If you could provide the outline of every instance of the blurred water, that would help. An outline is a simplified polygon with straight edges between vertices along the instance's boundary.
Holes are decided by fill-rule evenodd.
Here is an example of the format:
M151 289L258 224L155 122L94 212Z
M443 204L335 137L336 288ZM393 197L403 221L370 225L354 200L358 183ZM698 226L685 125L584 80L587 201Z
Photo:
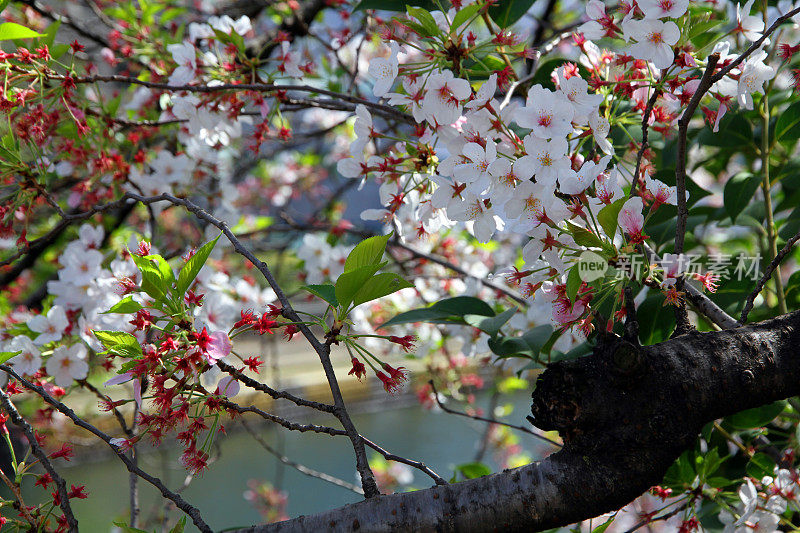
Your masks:
M194 480L182 494L187 501L200 509L204 519L215 530L236 526L248 526L261 522L260 514L242 497L249 479L268 480L289 494L287 512L289 516L313 513L360 500L360 496L343 488L306 476L283 464L262 449L247 432L237 431L218 439L222 455L210 469ZM359 431L393 453L409 458L423 461L441 476L450 479L455 465L473 461L485 424L440 412L432 412L416 407L355 415L354 421ZM85 462L62 471L67 483L85 484L90 496L87 500L71 500L82 531L109 532L114 520L128 520L128 473L118 460L105 459L94 462ZM307 466L355 483L356 478L353 454L348 438L286 431L270 426L254 426L270 445L282 447L284 455ZM145 446L140 455L140 464L146 470L158 476L173 490L181 486L187 474L177 462L178 449L162 446L158 450ZM163 507L163 501L152 486L140 480L142 518L157 516ZM529 411L530 393L522 392L511 397L509 401L516 407L508 421L525 424L524 417ZM527 434L520 434L520 445L536 459L549 450ZM415 469L413 487L429 487L433 481ZM42 493L41 488L26 487L26 497L35 502ZM320 418L317 422L336 426L335 421ZM488 454L485 461L496 469L496 464ZM181 514L173 510L172 521ZM486 404L489 400L483 397L478 404ZM385 406L392 406L388 398ZM197 531L193 526L186 531ZM255 417L247 420L257 423Z

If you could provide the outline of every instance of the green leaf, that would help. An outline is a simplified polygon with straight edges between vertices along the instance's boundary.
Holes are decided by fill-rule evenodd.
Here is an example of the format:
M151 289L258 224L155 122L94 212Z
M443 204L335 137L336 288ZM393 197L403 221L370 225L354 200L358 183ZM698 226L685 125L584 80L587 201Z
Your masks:
M141 289L156 301L166 301L170 288L163 276L161 271L152 260L133 254L131 256L142 275Z
M55 42L55 38L58 30L61 24L61 22L57 20L50 23L47 28L45 34L44 39L41 40L39 44L47 45L51 50Z
M572 235L576 243L582 246L588 247L603 248L604 244L602 240L599 237L589 230L568 221L567 222L567 226L569 231Z
M598 212L597 217L599 223L605 233L605 235L612 239L615 235L617 227L619 213L627 198L622 198L604 207Z
M785 143L792 144L800 138L800 102L795 102L789 106L786 110L779 114L775 127L774 136L775 140Z
M739 172L728 180L724 187L723 196L723 200L726 212L730 217L732 222L735 222L737 217L744 209L752 199L762 179L749 172Z
M382 258L387 244L391 234L383 236L376 236L368 238L362 241L355 246L346 259L344 267L345 272L365 266L379 264Z
M118 521L120 522L114 522L114 526L115 525L120 528L126 533L150 533L150 532L138 528L132 527L128 525L124 522Z
M167 260L158 254L145 255L145 259L151 260L158 270L161 277L168 289L167 293L172 291L172 289L177 283L173 272Z
M409 287L414 287L414 285L395 273L382 273L374 276L367 280L356 294L353 300L353 305L355 306L380 298Z
M466 315L463 317L466 323L486 333L492 337L496 337L503 325L517 312L517 308L511 308L493 317L488 317L481 315Z
M747 474L757 479L761 479L765 476L770 476L774 475L775 461L766 454L762 452L758 452L751 458L746 467Z
M712 146L726 148L734 148L741 149L747 147L752 147L754 142L753 131L750 121L741 113L733 114L729 113L721 120L719 130L717 133L712 132L710 128L704 128L698 136L696 141L702 146Z
M393 317L379 326L378 329L381 329L392 326L409 323L425 322L432 323L450 322L450 320L444 320L453 315L449 312L431 307L416 309L401 313Z
M406 12L406 5L421 7L430 11L438 9L438 7L433 0L362 0L359 4L355 6L354 11L361 11L369 9L400 12Z
M346 310L349 308L355 296L368 280L373 277L378 270L387 264L385 262L380 264L368 264L345 272L339 276L335 284L335 295L341 307Z
M20 354L22 350L19 350L14 352L6 351L0 351L0 364L4 364L12 358Z
M604 533L613 522L616 518L616 514L614 514L605 522L602 524L596 527L592 530L592 533Z
M760 407L746 410L730 416L726 418L726 422L737 429L748 429L762 427L769 423L783 411L787 404L787 400L782 400Z
M571 268L567 278L566 287L566 294L571 302L575 302L576 297L582 283L582 281L580 278L579 265L576 265Z
M477 14L480 9L480 4L474 3L465 7L458 11L454 17L450 27L450 33L452 34L456 32L458 28Z
M650 345L658 343L668 339L675 325L675 317L673 309L669 304L663 305L665 300L662 294L658 293L647 297L637 309L637 316L639 324L639 337L642 345Z
M425 36L432 37L441 33L441 32L435 20L428 10L420 7L412 6L407 6L406 11L407 9L408 14L415 18L421 25L424 30Z
M473 479L489 475L492 473L491 469L483 463L476 462L458 465L455 469L455 471L462 474L466 479Z
M504 0L494 4L489 8L488 12L494 22L498 24L501 28L508 28L525 15L532 6L535 0Z
M44 35L36 32L24 26L11 22L8 22L0 24L0 41L8 40L32 38L44 37Z
M490 306L480 299L468 296L458 296L437 302L430 307L411 310L397 315L379 326L379 329L395 325L418 322L439 323L445 323L460 322L465 315L479 315L489 317L496 315Z
M338 307L339 303L336 297L334 284L322 284L320 285L306 285L299 287L302 289L322 299L334 307Z
M1 12L7 7L10 2L10 0L0 0L0 12Z
M432 306L438 310L445 311L453 315L461 317L468 315L494 316L495 312L490 306L481 299L469 296L458 296L438 301Z
M176 295L182 298L195 279L206 262L214 247L221 236L221 234L213 240L203 245L183 266L179 274L176 286Z
M502 358L509 357L520 357L535 358L546 344L553 334L553 327L549 325L540 325L528 331L519 337L511 337L493 338L489 339L488 344L493 353Z
M175 525L170 531L169 533L183 533L187 521L187 517L183 516Z
M142 355L142 349L136 337L129 333L112 331L97 330L92 332L96 338L105 346L108 351L113 353L122 357L137 357Z
M112 313L123 314L128 314L135 313L143 308L139 303L133 300L131 296L128 296L123 299L115 304L107 311L100 314L108 314Z

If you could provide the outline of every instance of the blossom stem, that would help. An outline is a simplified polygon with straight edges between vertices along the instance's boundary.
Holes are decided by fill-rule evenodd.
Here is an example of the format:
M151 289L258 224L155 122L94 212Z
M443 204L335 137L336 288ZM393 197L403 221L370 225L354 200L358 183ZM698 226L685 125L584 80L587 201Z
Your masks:
M763 191L766 215L767 236L770 259L774 260L778 255L775 229L773 217L773 211L771 197L771 189L769 169L769 162L771 150L769 139L769 129L770 117L769 100L766 92L762 99L762 111L761 115L763 120L762 135L762 182L761 186ZM772 276L774 281L779 311L782 314L788 313L780 274L780 270L775 268Z

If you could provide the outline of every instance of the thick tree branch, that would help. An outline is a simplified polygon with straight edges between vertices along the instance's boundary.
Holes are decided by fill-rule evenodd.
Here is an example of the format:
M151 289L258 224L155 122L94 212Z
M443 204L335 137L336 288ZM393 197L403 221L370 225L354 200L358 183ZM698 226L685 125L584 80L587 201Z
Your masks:
M603 338L591 356L552 364L540 377L533 398L532 412L538 428L559 431L566 443L563 449L538 463L473 480L412 492L379 497L321 513L239 531L260 532L308 531L483 531L488 523L502 531L536 531L570 524L622 507L661 480L665 472L682 451L693 444L703 424L721 417L800 393L800 358L796 358L796 347L800 341L800 311L757 324L715 332L702 333L694 331L659 344L639 348L619 338Z

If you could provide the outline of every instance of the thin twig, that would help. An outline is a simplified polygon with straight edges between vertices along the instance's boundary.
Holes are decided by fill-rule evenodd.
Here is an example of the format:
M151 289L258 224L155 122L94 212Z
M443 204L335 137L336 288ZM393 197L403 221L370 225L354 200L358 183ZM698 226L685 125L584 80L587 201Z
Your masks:
M234 377L250 388L263 392L275 399L286 399L300 406L308 407L322 412L333 413L336 407L332 405L308 400L295 396L288 392L276 390L260 382L245 375L223 361L217 361L217 365L220 369Z
M473 419L488 423L501 425L524 432L536 438L544 441L559 448L563 447L563 445L545 436L539 434L523 426L512 424L494 419L477 415L472 415L467 413L454 410L446 406L440 399L433 380L429 380L429 384L431 385L434 397L439 407L444 411L451 414Z
M637 153L636 162L631 184L631 188L628 197L633 197L635 192L638 187L641 164L645 150L649 147L648 137L649 131L649 119L656 102L662 91L657 88L650 97L647 102L643 116L641 128L642 134L641 144Z
M685 289L687 298L701 314L723 329L732 329L741 325L737 320L732 317L698 289L690 284L686 284ZM657 253L644 243L643 248L647 256L649 261L658 263L662 260Z
M326 434L333 436L346 436L347 432L343 430L337 429L331 427L314 424L303 424L291 421L279 416L264 411L254 406L241 406L229 400L221 399L218 401L227 409L235 411L241 414L248 413L252 413L257 415L264 419L277 424L289 430L301 432L310 432Z
M65 482L55 469L44 451L39 444L33 431L30 425L19 413L4 390L0 387L0 402L4 411L6 412L15 424L22 429L31 447L31 451L39 461L56 484L57 490L59 497L59 506L63 513L69 527L70 532L78 532L78 522L73 513L70 504ZM6 369L4 364L1 368Z
M263 439L242 419L241 424L254 439L268 452L274 456L282 463L293 468L305 475L325 481L334 485L348 489L358 494L363 495L363 491L360 487L325 473L313 469L294 461L283 455L271 446Z
M742 324L746 323L748 314L752 309L755 299L762 290L774 271L775 271L785 256L789 253L793 246L800 238L800 232L787 241L783 248L777 254L767 267L764 273L747 299L741 314L740 321Z
M448 484L447 481L442 478L426 465L422 462L412 460L393 454L366 438L362 436L361 439L365 444L379 453L387 460L402 463L411 466L420 470L433 479L437 485L444 485Z
M175 92L205 93L210 94L226 91L241 91L264 92L294 91L325 95L346 102L354 104L360 104L379 112L384 115L411 124L417 124L412 116L391 106L374 102L358 97L307 85L269 84L260 83L240 84L200 85L172 85L165 83L142 80L135 77L116 75L92 75L94 76L73 77L72 81L77 84L108 83L118 83L139 85L153 89ZM48 74L44 77L48 79L63 81L67 76L58 74Z
M202 518L198 509L187 502L179 495L168 489L160 479L149 474L137 466L125 454L121 448L111 443L112 438L91 424L82 419L71 409L51 396L42 388L28 381L19 375L10 367L6 365L0 365L0 369L13 377L25 387L39 395L44 401L69 418L76 425L88 431L106 443L123 463L130 473L134 473L158 489L163 496L171 501L191 518L196 527L204 533L213 533L211 529ZM0 399L5 407L10 406L10 401L4 392L0 389ZM67 517L65 509L65 515L68 521L74 521L74 528L70 522L71 530L77 531L77 522L71 512ZM69 506L65 486L64 493L61 497L63 510L65 501L68 510ZM29 439L35 454L36 441L31 432ZM28 437L29 425L23 420L25 426L22 426ZM50 472L52 465L48 471L55 480L54 471ZM43 464L47 469L46 456L44 456ZM63 478L60 483L63 485Z

